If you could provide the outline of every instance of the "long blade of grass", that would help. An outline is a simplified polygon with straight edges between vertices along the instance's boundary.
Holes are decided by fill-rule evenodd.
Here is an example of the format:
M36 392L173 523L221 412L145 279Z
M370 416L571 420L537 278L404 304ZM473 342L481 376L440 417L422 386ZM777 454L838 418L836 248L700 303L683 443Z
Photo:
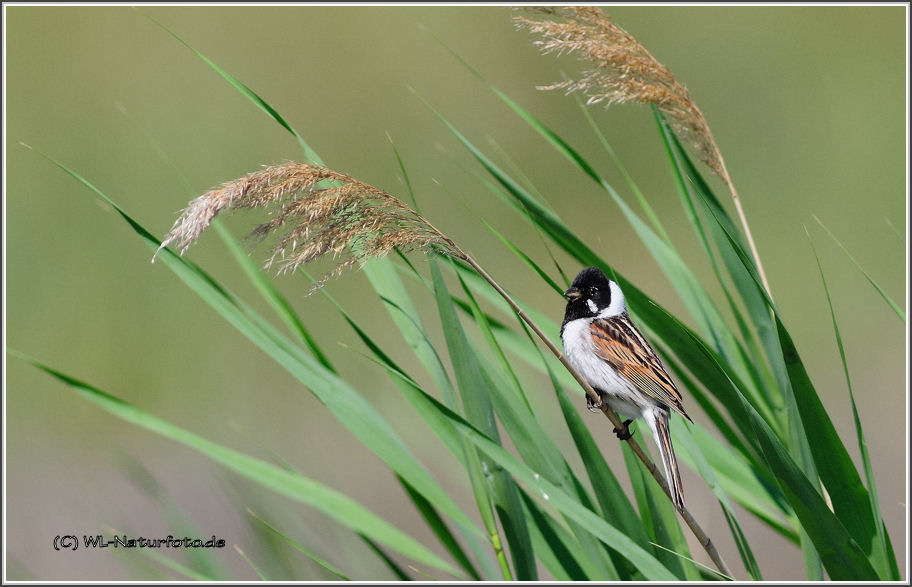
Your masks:
M361 534L360 537L366 544L384 563L390 571L391 571L398 581L411 581L412 579L399 564L395 561L374 541L367 536Z
M656 232L668 246L673 246L670 237L650 204L641 191L628 171L614 151L604 134L598 126L586 106L577 94L572 94L583 115L617 170L621 173L625 181L637 200Z
M731 230L736 230L715 196L702 179L661 112L653 104L652 109L657 123L678 193L684 209L726 298L727 302L744 341L751 354L751 359L744 358L743 362L748 369L758 390L763 391L770 381L762 377L769 374L761 370L767 365L763 362L756 338L731 294L722 273L697 209L695 190L701 190L705 196L700 201L712 202L721 218L731 225ZM752 282L741 269L740 261L724 247L722 249L722 257L733 278L740 295L749 297L745 302L752 311L751 316L758 330L762 329L769 336L771 330L769 313L762 298L754 291ZM715 242L723 238L713 222L710 228ZM697 179L687 180L695 174Z
M675 576L651 555L637 545L627 536L607 523L602 518L580 505L578 501L558 487L551 484L512 455L480 434L469 432L468 436L475 444L526 485L529 491L536 493L570 518L589 528L591 532L613 549L621 553L641 571L648 580L671 581L676 580Z
M809 440L802 429L799 418L793 416L797 411L792 384L788 374L779 340L770 318L770 309L765 302L768 297L766 288L758 285L753 274L758 272L752 258L739 256L728 242L733 238L743 252L747 248L738 230L660 113L653 109L674 170L682 177L686 175L690 181L683 182L688 202L698 196L705 217L715 217L707 222L721 256L754 324L769 362L763 362L749 330L743 325L737 310L733 310L744 337L759 365L763 366L769 364L771 373L762 371L766 384L761 386L757 368L751 371L768 401L779 417L779 427L787 431L787 443L809 479L816 480L818 476L810 451ZM823 580L823 572L821 559L807 532L799 526L798 535L809 580Z
M879 284L872 278L862 266L851 254L838 238L827 228L819 218L815 214L814 219L827 233L853 263L863 274L868 281L878 292L881 296L901 319L906 322L906 315L902 308L898 306Z
M231 254L239 264L250 281L269 304L291 332L297 336L310 350L318 361L328 370L336 373L335 369L290 304L281 294L273 282L258 264L253 261L238 241L222 223L216 219L213 224Z
M775 325L775 348L771 348L767 338L767 351L782 388L786 390L786 403L794 402L804 425L804 430L797 433L804 450L810 452L823 481L832 498L836 511L856 540L867 549L875 530L870 508L866 506L868 496L852 463L819 399L801 362L794 345L772 301L768 296L737 232L708 189L698 189L698 193L705 203L708 214L724 238L716 241L722 251L730 251L728 258L740 261L740 271L750 279L736 279L744 292L751 291L753 296L762 298L763 306L773 308ZM688 170L697 186L706 185L676 141L682 161L688 162ZM761 323L766 312L757 310L755 320ZM784 365L786 381L782 381L782 368L775 365Z
M385 369L404 396L426 422L430 428L467 470L484 524L492 541L498 540L497 529L483 477L480 473L473 473L472 468L478 466L477 454L473 460L468 453L468 447L461 436L447 419L437 410L428 404L425 398L426 393L402 368L398 366L325 290L321 289L321 293L333 304L374 356L370 359ZM482 546L475 535L466 531L457 524L458 528L471 549L484 568L485 577L492 577L494 572L487 557L482 554ZM415 333L427 342L427 336L416 317L408 323L417 329ZM392 312L404 313L393 300L383 299ZM311 276L304 273L312 282Z
M807 444L821 479L832 501L835 514L866 555L873 560L890 554L883 552L871 506L871 498L819 397L802 362L792 339L771 299L767 298L767 302L774 311L774 317L783 357L792 388L794 400L807 438L814 439ZM730 236L728 242L743 261L747 255ZM758 274L751 272L757 286L762 290Z
M296 130L291 127L277 111L256 93L229 73L221 68L187 42L173 31L141 10L137 9L142 14L186 47L250 101L291 134L295 137L303 151L306 159L310 162L320 165L326 165L323 161Z
M576 541L550 518L544 515L533 500L526 492L522 491L521 494L525 508L526 515L530 522L529 526L531 538L538 558L558 581L585 581L596 580L600 576L586 573L581 564L574 556L573 546Z
M259 577L261 581L269 582L271 580L268 574L267 574L249 557L247 555L244 550L240 548L236 543L234 546L235 551L239 554L250 567Z
M456 430L451 421L428 401L429 395L419 385L392 362L372 341L368 346L376 354L371 360L384 368L409 401L431 426L432 430L442 439L453 455L460 459L462 464L466 469L477 464L477 458L471 462L467 455L466 446L462 441L462 435ZM475 535L464 531L463 536L484 569L484 577L488 578L498 574L494 566L482 551L484 547ZM483 520L493 541L497 533L492 516L489 523L486 516L492 512L488 508L482 511Z
M248 508L247 513L260 523L264 527L288 544L327 571L339 579L345 581L352 580L339 569L318 555L314 553L289 536L272 524Z
M762 385L757 369L747 371L757 379L759 400L765 400L776 416L778 427L786 432L786 443L807 477L815 483L818 476L816 466L811 455L810 441L803 428L799 418L794 416L798 412L792 381L788 373L780 341L772 327L769 314L772 308L766 305L770 298L765 284L759 285L754 276L760 272L752 257L744 254L745 248L738 231L707 185L661 114L654 109L655 116L674 171L679 179L678 183L686 192L686 200L691 201L696 191L705 215L713 217L715 221L709 219L710 229L731 276L748 309L762 340L777 385ZM809 579L822 579L821 562L816 549L809 542L810 536L801 529L799 533ZM748 331L742 328L748 344L752 344ZM766 419L769 424L774 421L767 412ZM736 243L740 253L736 252L730 242ZM682 180L686 174L690 182Z
M671 422L674 430L674 437L688 457L693 460L696 469L717 498L730 529L745 568L752 580L762 580L762 575L752 550L740 525L735 511L727 493L718 481L708 461L703 455L702 449L696 441L688 426L678 418Z
M683 579L694 580L699 579L699 571L692 565L684 565L681 556L689 557L689 548L679 527L673 506L665 497L655 480L629 448L624 444L622 451L634 494L643 524L650 537L650 543L662 547L655 551L655 555L670 570Z
M777 487L775 479L771 478L760 465L760 455L755 456L738 437L730 438L723 427L715 426L729 442L730 447L721 443L704 428L698 425L686 427L700 448L701 453L700 457L708 463L723 490L749 511L760 518L788 539L797 542L798 538L787 521L782 519L784 515L794 517L785 499ZM698 387L670 355L666 354L669 363L678 375L685 388L693 390ZM686 462L693 457L688 453L684 453L682 457ZM710 403L707 407L715 409ZM712 417L714 424L716 419Z
M495 235L507 248L525 264L531 268L546 284L558 294L562 294L565 288L561 288L541 267L516 245L486 221L479 217L479 219L491 233Z
M390 260L378 259L367 265L365 270L374 288L387 306L391 316L411 348L443 394L448 406L457 409L457 397L440 357L431 343L416 311ZM462 447L462 460L465 464L473 494L483 522L498 560L503 578L512 579L512 573L506 560L495 518L495 510L492 504L494 493L487 481L478 453L460 438L459 442ZM404 389L414 406L415 397L412 389Z
M419 414L456 457L461 459L461 464L465 467L465 460L462 451L462 445L456 432L444 417L443 419L436 410L427 410L423 401L413 401L414 394L411 390L420 388L415 380L411 377L397 364L390 357L348 313L334 298L321 287L320 292L339 312L372 354L375 361L389 373L393 382L397 385ZM300 267L298 271L302 272L309 280L315 280Z
M172 559L157 552L153 549L141 549L141 552L146 556L167 568L180 574L185 578L194 581L217 581L224 580L198 571L188 566L173 560Z
M796 426L800 426L807 439L806 449L813 460L814 468L826 488L836 515L865 554L870 557L876 545L874 524L868 494L861 482L858 473L821 402L798 354L790 335L777 315L776 320L787 369L794 391L794 398L800 421Z
M871 559L883 580L900 580L900 576L896 560L892 553L892 549L887 548L888 538L887 538L880 508L875 478L868 448L856 403L844 347L828 286L816 249L808 231L808 236L817 264L831 316L836 341L845 377L852 410L859 450L864 468L870 502L870 507L875 524L878 544L873 550Z
M396 476L400 483L415 506L439 540L454 559L470 577L477 581L482 580L481 576L441 517L432 504L413 488L403 478Z
M742 404L742 412L747 422L752 428L765 460L783 492L802 524L802 530L806 532L817 548L819 555L831 578L835 580L875 580L877 575L861 548L840 520L829 508L815 487L792 457L787 447L778 437L763 417L753 409L749 401L732 385L736 397ZM724 372L728 369L713 352L694 336L691 345Z
M709 230L760 341L769 363L762 361L750 330L740 325L743 320L738 312L732 307L745 340L757 363L762 367L768 366L769 371L761 371L756 378L760 390L765 393L767 402L782 413L783 395L780 391L788 386L789 382L776 333L766 301L765 288L759 292L751 273L756 273L756 267L750 257L740 257L728 242L731 237L742 251L749 250L740 232L697 168L661 113L654 110L656 120L679 190L684 190L687 194L681 197L690 202L694 197L698 200L709 225ZM774 377L775 382L769 380L770 376Z
M216 462L268 489L319 510L352 530L362 533L419 562L449 573L459 573L456 569L412 538L345 495L314 480L220 445L154 416L89 384L58 371L32 358L9 349L10 353L63 382L83 397L116 417L196 450Z
M490 395L493 382L486 378L458 320L437 263L432 258L430 265L439 312L454 372L462 399L462 404L469 421L494 442L500 443ZM513 480L492 463L482 458L482 467L491 475L492 489L491 495L507 539L517 579L522 580L536 580L535 558L518 491Z
M440 357L428 338L417 311L400 279L398 278L394 264L388 259L372 259L363 269L375 290L386 305L390 316L408 345L430 376L436 387L442 394L448 406L455 408L457 400L455 391Z
M440 357L428 337L413 304L389 259L375 259L363 268L375 290L384 302L397 327L442 394L448 406L459 410L457 397ZM504 554L492 504L492 490L486 481L478 453L460 438L458 442L462 447L462 461L465 465L477 507L501 568L502 577L509 579L513 577ZM414 406L415 398L411 388L404 389ZM422 413L426 413L426 407L422 407Z

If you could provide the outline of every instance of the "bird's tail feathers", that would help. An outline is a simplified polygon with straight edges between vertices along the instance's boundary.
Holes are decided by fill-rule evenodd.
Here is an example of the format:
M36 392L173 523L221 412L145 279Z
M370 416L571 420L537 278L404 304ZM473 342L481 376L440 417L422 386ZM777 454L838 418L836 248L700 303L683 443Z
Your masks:
M654 407L647 420L653 432L655 441L661 456L665 471L665 475L675 506L681 511L684 507L683 492L680 474L671 440L669 428L669 410Z

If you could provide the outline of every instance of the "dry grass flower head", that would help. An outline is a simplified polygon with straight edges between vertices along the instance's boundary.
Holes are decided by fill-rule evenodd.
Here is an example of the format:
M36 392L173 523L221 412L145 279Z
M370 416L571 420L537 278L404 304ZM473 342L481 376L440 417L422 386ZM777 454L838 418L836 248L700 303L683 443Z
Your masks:
M320 284L353 266L362 265L369 258L383 256L397 248L403 251L437 252L452 256L462 256L453 242L401 201L384 191L327 168L303 163L290 162L264 168L223 184L190 201L160 245L159 250L174 243L183 255L220 212L240 208L266 208L273 214L270 220L254 228L249 237L259 243L269 237L275 239L265 265L282 273L294 270L303 264L330 253L339 262L335 269L321 280Z
M629 102L656 105L669 121L679 137L696 149L701 160L705 163L728 184L730 183L722 158L703 115L686 89L665 66L658 62L641 43L615 23L611 18L595 6L553 8L541 10L548 18L540 20L519 16L514 17L514 22L520 27L542 36L534 43L546 53L577 53L592 65L579 79L563 81L540 87L540 89L563 89L569 92L579 91L586 95L590 104L603 102L607 105Z
M682 143L691 145L704 163L723 180L730 192L761 278L768 292L770 288L738 195L705 118L688 91L641 43L615 23L596 6L537 8L542 19L514 16L516 25L541 36L534 43L545 53L577 53L591 65L581 77L539 87L539 89L563 89L569 92L577 91L586 94L589 104L603 102L607 105L631 102L655 105L663 114Z

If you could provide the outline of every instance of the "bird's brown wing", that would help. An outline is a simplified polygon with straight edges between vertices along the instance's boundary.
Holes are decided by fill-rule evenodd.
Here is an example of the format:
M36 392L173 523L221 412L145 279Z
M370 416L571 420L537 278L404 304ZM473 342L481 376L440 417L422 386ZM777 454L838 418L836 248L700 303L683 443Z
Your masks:
M670 406L690 420L682 405L682 397L653 349L625 313L619 316L594 320L590 326L590 330L597 355L612 366L641 392L658 401Z

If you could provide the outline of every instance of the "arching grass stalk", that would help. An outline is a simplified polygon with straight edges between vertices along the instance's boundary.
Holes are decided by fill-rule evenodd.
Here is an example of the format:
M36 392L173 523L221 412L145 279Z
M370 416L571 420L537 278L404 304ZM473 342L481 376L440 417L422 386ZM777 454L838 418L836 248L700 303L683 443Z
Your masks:
M499 284L469 255L422 216L389 193L324 167L302 163L289 162L264 168L223 184L192 200L161 243L159 250L173 243L179 245L181 255L192 245L220 212L237 208L268 208L276 210L271 220L256 227L250 235L260 241L276 237L265 266L278 268L279 273L293 270L305 263L330 253L341 262L314 287L356 265L361 266L370 258L383 256L395 249L441 254L463 261L489 283L573 376L595 404L602 403L601 410L615 428L622 428L621 420L569 363L562 352ZM677 510L720 572L732 578L731 571L719 554L714 544L686 508ZM658 467L648 458L634 438L625 441L650 472L667 496L671 498L668 486Z

